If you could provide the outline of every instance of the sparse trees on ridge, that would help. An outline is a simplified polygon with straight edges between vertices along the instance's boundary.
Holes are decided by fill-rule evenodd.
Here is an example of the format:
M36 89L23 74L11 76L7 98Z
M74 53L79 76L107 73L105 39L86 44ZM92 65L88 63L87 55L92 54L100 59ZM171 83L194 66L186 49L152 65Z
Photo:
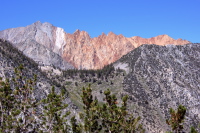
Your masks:
M61 90L57 92L53 86L44 100L36 101L33 92L37 81L37 77L36 75L31 78L25 77L24 67L21 65L15 69L15 76L12 81L0 79L0 133L8 133L12 132L21 133L31 132L35 133L39 132L60 133L72 132L77 133L97 133L101 132L114 133L144 133L145 131L140 121L140 117L135 117L128 112L127 106L128 96L124 96L121 100L118 100L116 96L112 94L108 88L104 93L104 102L99 102L97 98L92 93L92 89L90 85L87 88L83 87L82 90L81 98L83 105L83 110L80 114L79 120L75 116L69 117L70 113L67 108L69 108L65 101L67 94L65 88L59 89ZM165 121L167 124L171 126L173 132L178 133L184 129L183 126L184 119L186 112L186 107L179 105L177 111L171 108L170 110L171 118ZM197 133L196 129L192 126L190 133ZM37 112L36 109L40 108L41 111Z
M12 81L15 87L13 91L11 88L9 80L3 81L1 80L0 92L1 97L1 101L0 102L2 106L1 107L1 129L0 131L5 132L27 132L29 126L33 126L36 121L35 120L33 113L36 106L36 101L32 95L36 81L36 76L34 76L34 79L27 79L23 74L23 67L21 64L19 67L15 69L15 74L16 76Z
M15 107L16 102L10 86L9 80L7 78L6 81L3 81L1 77L0 79L0 133L6 132L10 132L17 128L13 123L17 120L15 117L15 116L19 115L20 111L16 110Z

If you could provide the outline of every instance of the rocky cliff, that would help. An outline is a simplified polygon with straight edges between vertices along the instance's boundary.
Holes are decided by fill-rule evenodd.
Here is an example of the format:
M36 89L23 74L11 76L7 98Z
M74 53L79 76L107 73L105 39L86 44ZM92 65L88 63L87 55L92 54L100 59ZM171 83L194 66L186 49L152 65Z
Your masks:
M147 39L139 37L135 37L127 38L122 35L117 35L111 32L107 35L103 33L103 34L95 38L91 38L88 33L84 31L76 30L73 34L65 33L63 29L56 27L51 24L47 23L42 23L38 21L26 27L22 27L9 29L2 31L0 31L0 38L6 39L13 43L16 47L22 51L28 56L33 59L42 63L45 65L49 65L49 64L65 69L71 68L71 64L75 67L79 69L98 69L113 62L117 60L135 48L143 44L154 44L163 45L170 44L181 45L189 43L189 41L180 39L175 40L167 35L162 35L154 37Z
M173 108L176 109L180 104L185 105L187 109L186 118L184 123L185 131L188 132L191 125L197 127L200 121L200 56L200 44L188 44L181 46L169 45L165 46L151 45L143 45L124 56L118 61L114 63L115 67L118 67L127 71L127 76L124 78L123 85L124 94L128 94L130 99L129 103L129 107L133 112L136 115L142 116L142 122L147 131L153 133L163 133L170 129L166 124L165 120L169 117L169 108Z
M62 41L58 40L62 39L60 34L62 31L62 29L54 27L51 24L47 23L43 23L38 22L26 27L22 27L5 30L0 32L0 38L2 38L11 42L17 48L21 51L27 56L40 64L38 65L53 66L58 67L62 69L70 69L74 68L72 65L65 60L63 60L59 53L60 49L57 45L59 42L59 45ZM57 38L54 38L53 36L57 37ZM58 35L59 37L59 39L58 39Z

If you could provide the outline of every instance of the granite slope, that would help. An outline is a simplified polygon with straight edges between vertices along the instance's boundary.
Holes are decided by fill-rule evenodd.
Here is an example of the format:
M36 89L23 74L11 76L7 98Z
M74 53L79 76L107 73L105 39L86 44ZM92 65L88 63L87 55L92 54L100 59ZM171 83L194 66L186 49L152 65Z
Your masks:
M114 63L114 65L122 69L126 70L127 76L124 78L123 85L124 94L128 94L130 99L129 104L130 111L133 111L133 114L143 117L141 121L148 132L155 133L163 133L170 130L165 121L169 116L169 108L173 108L176 109L180 104L184 105L187 109L186 118L184 124L184 130L188 133L191 126L198 127L200 120L200 58L200 44L188 44L183 46L169 45L165 46L151 45L143 45L124 56L121 59Z

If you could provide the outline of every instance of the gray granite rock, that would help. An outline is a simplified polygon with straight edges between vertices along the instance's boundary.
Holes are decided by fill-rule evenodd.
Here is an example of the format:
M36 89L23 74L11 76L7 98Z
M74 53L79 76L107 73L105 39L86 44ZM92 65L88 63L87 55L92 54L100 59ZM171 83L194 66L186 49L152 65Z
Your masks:
M165 132L170 130L165 121L169 116L169 108L171 107L175 109L181 104L185 106L187 110L184 126L186 132L189 132L190 125L197 127L200 122L200 44L189 44L187 45L178 46L172 45L163 46L153 45L143 45L124 56L118 61L114 64L128 64L129 72L123 81L125 94L128 94L130 98L129 104L133 106L129 107L133 114L138 115L142 117L141 123L146 127L146 132L151 133L158 133Z
M39 63L39 65L51 66L55 66L64 70L75 68L73 66L61 57L61 48L57 46L58 44L63 43L59 41L63 38L58 38L57 32L60 31L61 33L62 29L61 28L55 27L51 24L46 22L47 23L42 23L38 21L26 27L13 28L2 31L0 31L0 38L2 38L6 40L8 40L13 43L12 44L26 55L35 61Z

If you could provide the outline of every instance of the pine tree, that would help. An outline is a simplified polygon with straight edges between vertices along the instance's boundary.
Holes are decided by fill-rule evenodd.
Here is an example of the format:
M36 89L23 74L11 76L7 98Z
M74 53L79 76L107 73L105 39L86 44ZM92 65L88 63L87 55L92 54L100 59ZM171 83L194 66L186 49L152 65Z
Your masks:
M186 111L186 107L185 107L181 105L179 105L177 111L173 110L175 109L170 108L170 112L171 118L168 120L166 120L166 123L171 126L172 130L176 133L178 133L183 130L183 126L182 124L184 121Z
M174 132L177 133L182 132L184 128L183 125L184 120L186 112L186 107L182 106L184 105L179 105L177 111L173 110L175 109L170 108L170 110L171 118L167 120L166 121L167 124L171 126L172 129L173 130L169 132L166 133L172 133L172 131ZM197 133L197 130L192 126L191 125L190 132L191 133Z
M118 133L134 133L138 132L143 133L144 131L141 124L139 124L140 117L135 118L127 112L127 104L128 96L123 97L122 100L122 105L118 107L118 102L116 97L115 95L111 95L110 90L106 90L104 93L105 97L105 103L101 104L96 97L94 98L93 98L91 86L90 88L90 84L88 88L83 88L82 91L82 99L84 106L83 105L84 112L80 114L80 118L83 120L83 124L80 126L78 126L78 128L82 128L82 131L88 133L97 133L101 132Z
M99 117L97 107L98 109L98 101L97 99L93 100L92 91L90 87L90 84L88 88L84 88L83 86L82 93L82 100L84 105L83 110L84 108L84 113L81 113L80 116L83 120L84 125L82 126L84 131L89 132L87 133L91 133L94 132L92 133L99 132L101 129L101 125L99 125L98 120Z
M7 78L6 81L3 81L1 77L0 79L0 132L10 132L15 131L13 130L17 128L16 127L14 123L17 121L16 116L20 114L20 110L17 110L16 107L16 102L14 97L13 92L10 86L9 80Z
M66 113L62 114L63 109L66 109L68 106L68 104L66 104L62 101L65 99L65 94L63 90L60 94L56 94L54 87L52 87L51 91L47 96L45 100L44 98L41 102L43 105L44 103L44 108L42 116L41 116L43 120L41 131L42 130L46 132L53 133L64 133L68 131L69 129L69 127L66 122L68 122L67 121L66 117L71 113L67 111Z
M79 125L74 115L73 118L72 116L70 123L71 121L71 129L73 132L74 133L81 133L81 128L82 128L80 124Z
M1 100L0 102L1 106L1 128L2 132L24 132L28 131L28 126L32 125L35 121L36 122L34 117L32 113L34 108L35 103L35 99L32 97L32 93L35 83L36 79L36 75L34 79L35 80L29 79L27 79L24 75L23 69L24 69L22 65L18 66L20 67L15 68L15 75L16 75L11 82L8 79L6 82L2 82L2 79L1 82L1 86L0 90ZM10 85L12 81L12 86L14 83L14 89L12 90L10 86Z
M20 110L20 114L18 115L16 124L17 128L18 131L22 132L26 132L30 129L28 129L29 126L33 126L35 125L36 121L34 111L35 113L35 108L37 103L36 100L33 95L33 91L35 88L36 83L37 79L37 77L35 74L33 78L28 79L25 75L24 67L21 64L19 67L15 68L15 73L16 77L14 78L13 79L15 88L14 91L15 103L17 106L17 110ZM34 128L36 127L32 127Z
M127 95L123 97L122 98L122 103L121 107L117 105L118 103L116 96L111 94L110 90L109 89L105 91L104 91L106 103L104 103L102 108L100 109L101 115L102 119L103 117L103 122L102 124L104 128L104 132L115 132L113 133L120 132L130 133L137 132L144 132L144 129L143 129L141 124L138 124L140 117L134 118L133 115L130 115L127 110L127 103L128 97Z

